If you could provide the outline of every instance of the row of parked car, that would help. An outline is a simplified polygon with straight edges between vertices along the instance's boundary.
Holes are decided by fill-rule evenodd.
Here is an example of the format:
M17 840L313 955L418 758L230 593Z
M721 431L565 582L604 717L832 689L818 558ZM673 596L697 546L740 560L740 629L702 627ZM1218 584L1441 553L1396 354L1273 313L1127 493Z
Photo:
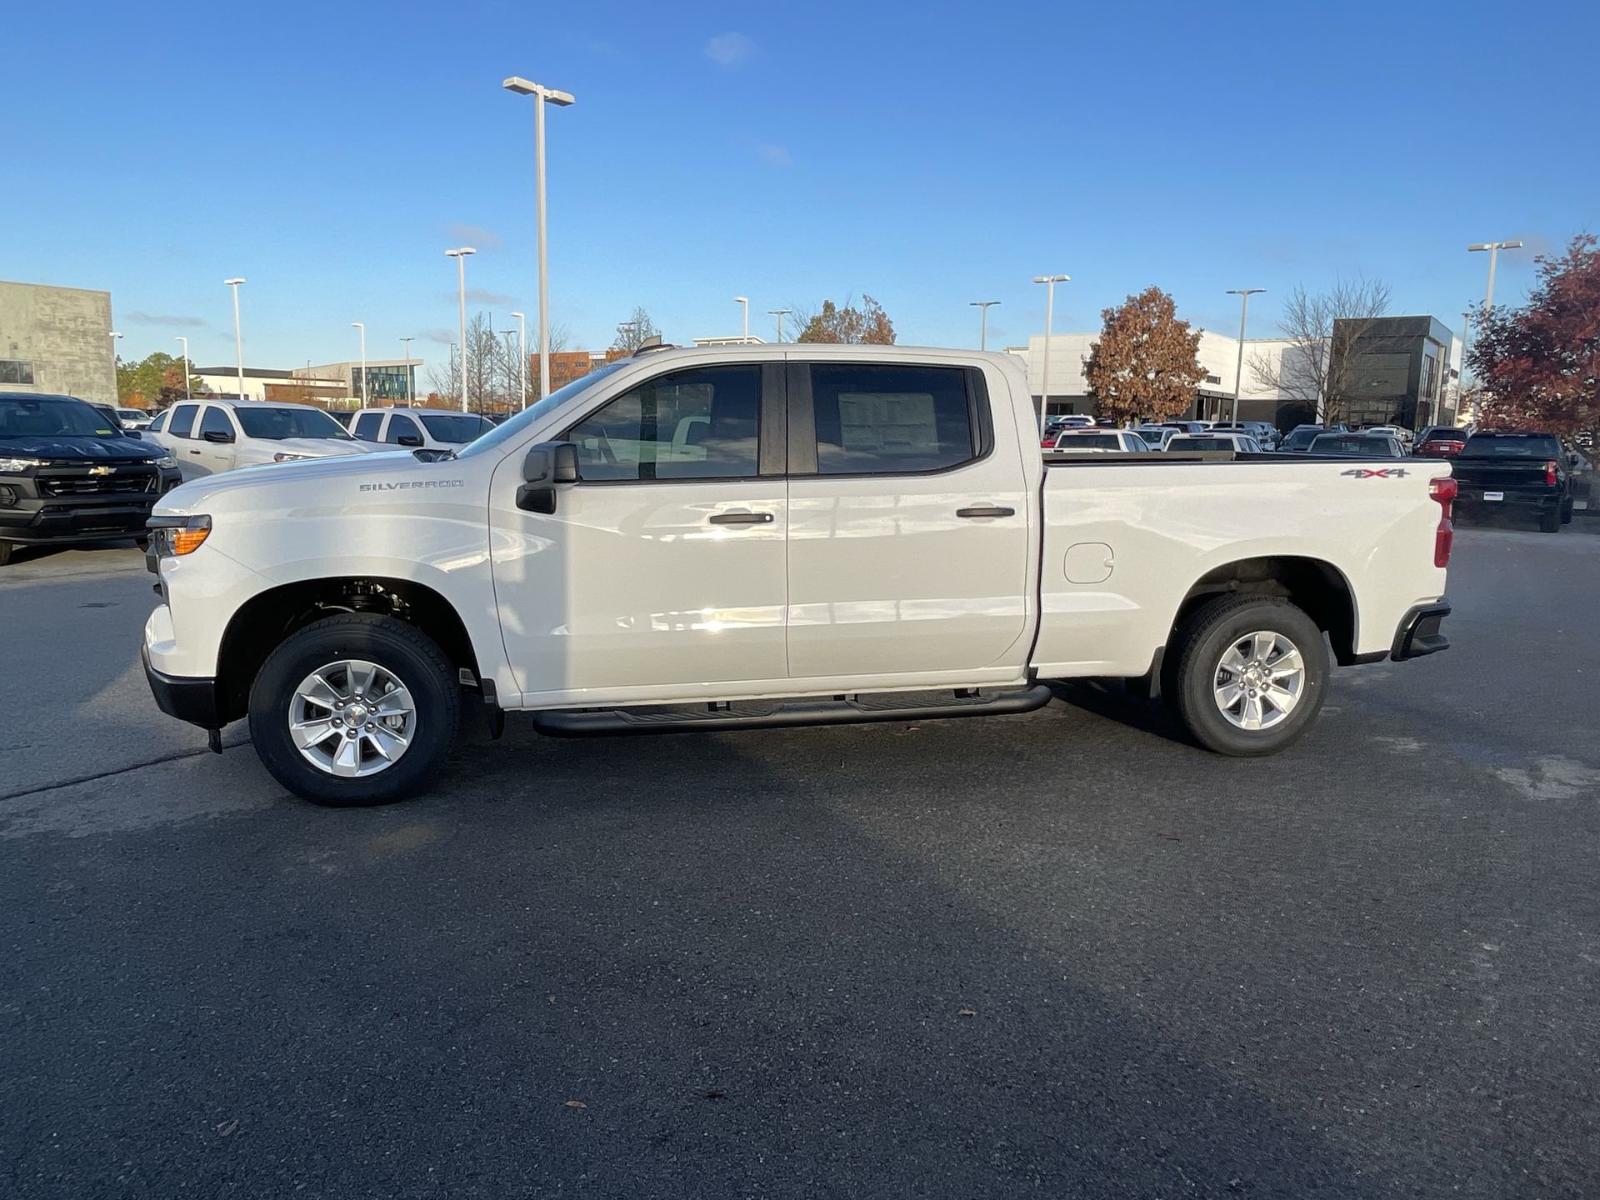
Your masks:
M1283 452L1362 457L1400 457L1408 452L1411 433L1393 425L1351 430L1343 426L1302 425L1283 435L1267 421L1218 422L1190 420L1143 424L1125 430L1107 426L1084 414L1053 418L1046 424L1041 447L1067 453L1227 452L1244 453Z

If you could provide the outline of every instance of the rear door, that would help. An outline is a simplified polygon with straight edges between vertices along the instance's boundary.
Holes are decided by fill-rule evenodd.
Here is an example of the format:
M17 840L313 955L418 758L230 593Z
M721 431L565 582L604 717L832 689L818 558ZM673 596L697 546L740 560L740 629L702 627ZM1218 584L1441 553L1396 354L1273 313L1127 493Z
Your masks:
M351 428L352 437L362 441L373 442L381 442L381 431L384 415L381 411L369 411L361 412L355 419Z
M196 429L202 405L186 402L174 406L163 434L164 441L177 461L181 476L186 480L199 477L208 472L200 460L203 456Z
M978 367L824 360L792 363L789 369L789 442L788 653L790 678L812 679L962 674L975 683L990 669L1015 675L1025 653L1031 495L1016 453L996 453L995 421L1011 414L992 412L984 374Z

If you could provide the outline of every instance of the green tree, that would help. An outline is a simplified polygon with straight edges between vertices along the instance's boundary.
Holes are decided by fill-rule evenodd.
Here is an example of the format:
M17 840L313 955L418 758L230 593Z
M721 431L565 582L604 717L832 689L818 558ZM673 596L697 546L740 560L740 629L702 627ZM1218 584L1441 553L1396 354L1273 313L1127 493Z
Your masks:
M1170 420L1187 411L1206 372L1196 358L1201 334L1176 317L1174 299L1154 285L1138 295L1130 295L1121 306L1103 309L1104 329L1085 362L1085 374L1097 415L1123 421L1135 419Z
M869 295L864 295L859 309L848 296L843 306L838 306L830 299L823 301L820 310L809 314L802 312L795 319L802 327L797 342L804 343L874 344L883 345L894 344L896 336L892 321L879 303Z
M154 409L165 406L185 395L184 359L162 352L156 352L137 362L117 361L118 401L122 406ZM208 390L199 376L190 375L189 390L195 394L205 394Z

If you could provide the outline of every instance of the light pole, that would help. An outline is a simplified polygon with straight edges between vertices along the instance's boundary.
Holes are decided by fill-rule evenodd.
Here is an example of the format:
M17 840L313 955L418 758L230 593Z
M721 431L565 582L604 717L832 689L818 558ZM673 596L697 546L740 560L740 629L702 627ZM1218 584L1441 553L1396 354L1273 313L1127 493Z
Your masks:
M518 320L519 343L519 384L521 404L521 408L525 410L527 406L527 367L525 313L513 311L511 315Z
M990 300L978 302L969 302L969 306L980 307L980 350L986 350L987 314L989 307L999 304L999 301Z
M1241 318L1236 367L1236 375L1232 401L1231 423L1236 427L1238 422L1238 407L1241 387L1244 346L1249 296L1265 291L1260 287L1245 289L1228 289L1227 294L1239 295L1241 299Z
M1472 244L1467 247L1469 252L1487 251L1489 255L1489 264L1487 284L1483 309L1486 313L1492 308L1498 251L1502 249L1514 249L1523 247L1523 243L1520 239Z
M360 333L361 379L361 397L362 407L366 407L368 394L367 383L367 361L365 341L365 326L363 322L357 321L351 323L353 327L358 329Z
M113 350L114 360L118 357L117 348L117 342L125 336L119 331L111 331L109 334Z
M245 400L239 293L239 286L245 283L246 279L242 277L235 277L224 281L232 290L235 331L238 397L241 401Z
M188 341L186 336L179 335L174 338L181 343L183 353L185 392L186 400L192 400L191 385L191 366L189 354Z
M570 93L547 88L523 78L514 76L503 80L503 88L518 94L535 97L535 119L539 324L540 384L541 396L549 393L549 320L546 219L545 132L545 102L563 107L572 105L575 99Z
M471 247L459 247L445 251L446 256L455 258L458 264L458 296L460 351L460 395L462 412L468 412L466 321L464 270L465 258L475 253L475 249Z
M404 363L407 407L411 407L414 401L411 366L409 347L410 342L414 340L413 336L401 337L404 351Z
M1033 282L1047 286L1047 303L1042 371L1042 390L1040 410L1040 425L1041 435L1047 418L1049 393L1048 388L1050 353L1053 319L1053 297L1055 283L1070 281L1070 276L1065 273L1033 277Z
M781 344L783 341L783 325L784 317L790 314L792 310L785 308L774 310L768 310L769 315L773 315L776 319L776 341Z
M748 343L750 338L749 327L749 301L748 297L742 296L735 296L734 301L742 306L743 311L742 322L742 338L744 342Z

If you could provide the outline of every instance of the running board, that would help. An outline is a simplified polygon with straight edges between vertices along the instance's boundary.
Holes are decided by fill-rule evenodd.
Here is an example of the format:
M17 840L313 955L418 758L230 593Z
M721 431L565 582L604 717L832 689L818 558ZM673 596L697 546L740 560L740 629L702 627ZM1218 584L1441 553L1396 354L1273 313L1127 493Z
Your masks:
M1018 690L1002 691L963 689L952 691L843 694L828 700L811 699L719 702L714 704L653 706L607 709L542 711L534 714L534 726L542 733L557 736L579 736L713 731L893 721L911 721L1024 713L1043 707L1053 697L1050 688L1042 684Z

